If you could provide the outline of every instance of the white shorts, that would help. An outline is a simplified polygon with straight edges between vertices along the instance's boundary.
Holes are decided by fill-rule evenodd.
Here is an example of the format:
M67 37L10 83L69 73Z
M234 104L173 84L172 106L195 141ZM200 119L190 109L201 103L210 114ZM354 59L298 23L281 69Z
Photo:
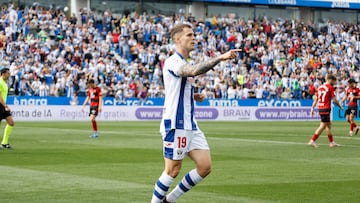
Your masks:
M163 142L163 147L164 157L168 158L172 160L182 160L187 154L189 152L196 149L200 149L209 150L209 147L207 141L203 132L199 130L194 131L188 130L177 129L173 129L168 132L162 134Z

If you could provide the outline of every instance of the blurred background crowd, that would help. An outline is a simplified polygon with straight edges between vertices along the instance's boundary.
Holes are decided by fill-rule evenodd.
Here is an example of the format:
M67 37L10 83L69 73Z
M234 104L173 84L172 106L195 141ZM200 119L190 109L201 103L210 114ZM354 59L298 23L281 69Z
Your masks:
M188 63L198 63L235 48L242 49L236 60L219 63L214 70L195 78L195 91L204 93L210 98L246 99L250 98L267 99L271 98L284 99L311 99L319 85L324 82L327 73L335 74L338 79L336 91L339 98L343 96L349 77L359 81L360 49L360 25L332 21L328 21L319 29L311 22L302 22L289 19L269 19L265 17L253 19L243 19L230 14L224 17L215 16L207 20L197 19L190 15L178 14L171 16L131 12L118 16L113 15L109 10L98 15L90 10L82 9L79 17L74 14L69 16L64 13L64 9L48 8L35 5L19 9L10 5L1 7L0 16L0 66L10 68L11 76L9 83L10 94L25 96L64 96L69 97L86 95L86 81L92 77L101 89L104 96L114 97L120 100L132 97L136 97L141 99L163 97L162 69L166 58L174 52L174 47L171 41L169 31L177 23L192 23L196 37L196 44Z

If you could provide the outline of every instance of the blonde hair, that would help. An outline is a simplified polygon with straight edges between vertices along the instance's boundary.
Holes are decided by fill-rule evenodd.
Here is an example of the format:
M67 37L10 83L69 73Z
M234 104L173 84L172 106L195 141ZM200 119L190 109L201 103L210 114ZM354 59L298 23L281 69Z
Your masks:
M182 32L184 28L190 28L190 29L192 28L191 25L187 24L178 24L176 25L172 28L170 32L171 36L171 38L174 42L175 41L174 36L175 38L175 35Z

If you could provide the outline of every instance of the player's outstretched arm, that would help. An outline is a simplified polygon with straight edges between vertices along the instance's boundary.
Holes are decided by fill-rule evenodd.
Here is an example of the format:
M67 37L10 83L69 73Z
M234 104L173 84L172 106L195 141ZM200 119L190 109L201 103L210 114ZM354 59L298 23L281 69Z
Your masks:
M350 102L354 101L354 99L360 99L360 96L353 96L350 98L349 99ZM342 103L341 102L341 104L342 104Z
M335 96L333 99L335 104L342 110L344 109L342 105L336 98Z
M199 75L205 73L211 69L215 66L221 61L222 61L230 59L234 59L237 57L237 53L242 50L240 49L234 49L207 61L204 61L194 65L186 64L180 68L179 75L183 77L190 77Z
M340 101L340 104L343 104L348 97L347 96L346 94Z

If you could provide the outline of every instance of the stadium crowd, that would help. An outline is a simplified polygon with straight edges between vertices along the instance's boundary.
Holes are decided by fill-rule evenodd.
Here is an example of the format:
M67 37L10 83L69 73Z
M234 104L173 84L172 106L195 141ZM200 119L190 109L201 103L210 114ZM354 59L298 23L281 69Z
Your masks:
M115 16L109 11L99 14L91 10L81 9L79 17L75 13L68 17L62 10L35 5L21 9L3 5L0 12L0 56L1 66L9 67L11 72L10 91L14 95L54 96L86 96L86 81L92 77L101 89L104 96L112 96L120 100L135 96L141 99L163 97L162 70L165 60L173 51L174 47L171 42L169 32L173 25L180 22L187 22L193 25L196 36L196 45L189 62L194 64L234 48L241 48L238 59L221 63L212 71L195 79L195 91L205 93L208 98L222 98L237 99L258 98L311 99L317 87L324 82L326 73L335 74L338 79L337 94L342 96L347 79L352 78L359 82L360 48L360 25L327 21L326 26L316 29L314 24L284 19L268 19L264 17L256 19L242 19L230 14L223 18L215 16L208 20L196 19L190 15L178 14L173 16L151 15L144 13L140 15L135 12L120 16Z

